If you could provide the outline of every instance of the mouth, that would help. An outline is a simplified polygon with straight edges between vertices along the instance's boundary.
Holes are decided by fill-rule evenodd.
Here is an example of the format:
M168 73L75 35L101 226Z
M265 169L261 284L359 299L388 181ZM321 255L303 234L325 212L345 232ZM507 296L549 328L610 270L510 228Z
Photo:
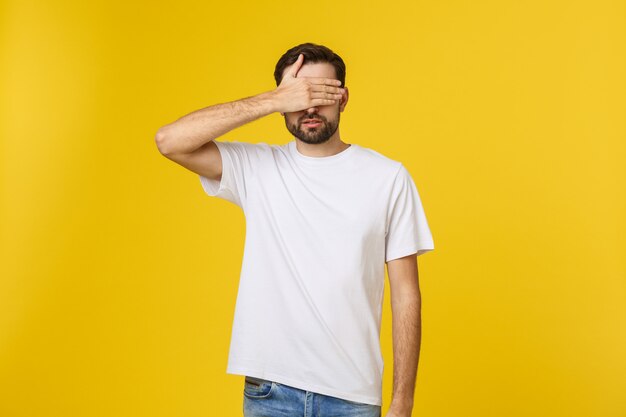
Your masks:
M302 125L306 127L316 127L322 124L322 121L318 119L313 119L315 120L307 120L302 122Z

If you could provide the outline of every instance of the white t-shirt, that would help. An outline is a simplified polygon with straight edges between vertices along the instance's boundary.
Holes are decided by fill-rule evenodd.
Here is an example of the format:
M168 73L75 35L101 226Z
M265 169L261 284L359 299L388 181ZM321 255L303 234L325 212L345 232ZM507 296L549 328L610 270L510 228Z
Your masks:
M373 150L353 144L338 154L326 157L310 157L298 152L295 140L283 145L256 144L233 141L215 141L222 157L223 173L220 181L199 177L207 195L223 198L241 207L246 217L246 238L231 338L227 373L262 378L305 390L363 403L382 405L382 378L384 366L380 346L380 330L386 261L415 253L422 254L435 248L417 189L409 173L403 165Z

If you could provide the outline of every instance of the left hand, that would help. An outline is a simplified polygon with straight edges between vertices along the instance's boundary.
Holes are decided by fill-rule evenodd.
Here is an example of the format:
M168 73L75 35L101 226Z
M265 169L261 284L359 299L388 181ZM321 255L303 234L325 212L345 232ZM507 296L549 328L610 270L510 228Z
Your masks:
M405 414L400 414L395 411L391 409L389 409L387 413L386 412L385 417L411 417L411 413Z

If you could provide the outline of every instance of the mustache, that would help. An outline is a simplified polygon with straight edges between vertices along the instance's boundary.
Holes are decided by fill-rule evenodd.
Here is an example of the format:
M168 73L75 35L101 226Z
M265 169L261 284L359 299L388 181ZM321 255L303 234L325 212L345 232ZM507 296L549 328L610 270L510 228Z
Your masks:
M326 122L325 118L321 117L311 118L307 116L300 120L300 123L304 123L314 121Z

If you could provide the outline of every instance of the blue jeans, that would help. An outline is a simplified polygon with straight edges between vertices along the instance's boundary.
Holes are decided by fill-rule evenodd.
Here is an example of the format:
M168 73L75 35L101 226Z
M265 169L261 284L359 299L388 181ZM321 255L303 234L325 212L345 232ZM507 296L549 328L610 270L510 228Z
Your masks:
M308 391L260 378L245 376L243 408L244 417L381 417L381 406L351 401Z

